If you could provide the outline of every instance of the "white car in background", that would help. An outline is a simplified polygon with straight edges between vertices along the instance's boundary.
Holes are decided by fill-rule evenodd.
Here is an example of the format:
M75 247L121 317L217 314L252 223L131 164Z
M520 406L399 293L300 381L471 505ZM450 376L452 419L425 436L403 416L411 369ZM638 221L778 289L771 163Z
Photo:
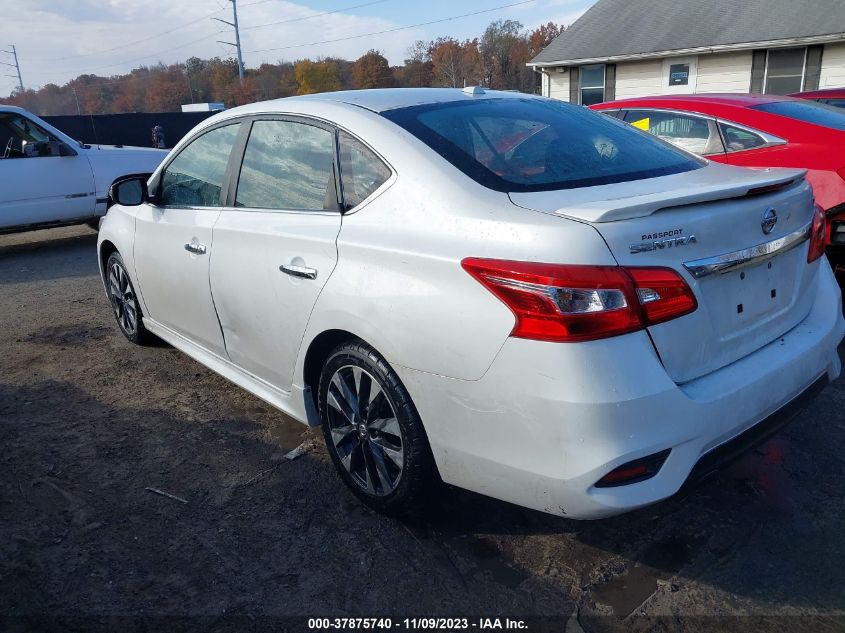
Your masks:
M83 144L72 139L31 113L18 107L0 105L0 215L0 233L83 223L96 227L100 217L106 213L108 188L117 178L129 175L150 175L167 155L165 150Z
M409 89L342 92L251 104L209 118L183 139L149 180L127 179L112 187L114 202L102 224L98 246L103 280L120 328L129 340L140 344L152 333L302 422L321 426L332 458L343 480L367 505L398 514L419 511L440 481L560 516L597 519L671 497L687 481L709 472L719 461L773 433L841 371L837 348L845 333L840 293L824 254L824 219L801 170L753 170L709 163L587 109L535 96L472 89Z

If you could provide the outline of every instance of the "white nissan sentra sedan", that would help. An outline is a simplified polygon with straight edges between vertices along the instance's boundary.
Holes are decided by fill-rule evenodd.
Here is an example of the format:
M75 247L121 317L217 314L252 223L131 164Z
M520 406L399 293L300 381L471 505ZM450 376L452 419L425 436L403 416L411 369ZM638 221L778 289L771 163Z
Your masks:
M824 255L824 219L801 170L751 170L707 162L626 125L586 109L538 97L471 88L382 90L331 93L252 104L211 117L185 137L148 181L129 179L112 186L113 205L102 224L98 246L103 280L121 331L135 344L155 335L298 420L322 427L330 455L344 483L373 508L395 514L419 512L441 481L524 506L577 519L610 516L667 498L732 455L775 432L841 370L836 348L845 333L840 292Z

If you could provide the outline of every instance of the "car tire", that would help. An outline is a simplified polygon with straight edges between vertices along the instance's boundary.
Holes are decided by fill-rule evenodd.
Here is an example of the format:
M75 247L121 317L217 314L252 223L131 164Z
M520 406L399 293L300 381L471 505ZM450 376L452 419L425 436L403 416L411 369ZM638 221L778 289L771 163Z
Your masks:
M128 340L139 345L149 344L154 338L146 329L143 324L143 316L135 290L123 261L118 252L113 252L109 257L106 264L105 273L106 289L116 320L121 331Z
M419 516L428 508L440 481L422 421L407 391L396 373L373 348L362 342L348 342L337 347L326 360L321 373L318 392L318 404L326 446L340 477L355 495L371 508L382 513L399 517Z

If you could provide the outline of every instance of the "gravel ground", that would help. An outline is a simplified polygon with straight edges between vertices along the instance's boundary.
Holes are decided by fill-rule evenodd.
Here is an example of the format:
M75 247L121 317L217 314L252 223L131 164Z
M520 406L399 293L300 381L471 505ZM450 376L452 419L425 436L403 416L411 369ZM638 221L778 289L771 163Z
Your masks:
M442 509L423 524L407 525L369 512L341 487L319 437L168 346L141 348L130 345L117 330L98 277L93 230L78 227L0 237L0 630L177 630L256 630L264 626L303 629L306 621L280 620L285 616L556 616L551 629L568 632L698 630L845 631L845 457L845 382L831 384L808 410L780 435L689 495L610 520L581 522L559 519L456 490L443 491ZM309 448L303 457L289 462L284 455L306 441ZM153 487L187 502L150 492ZM63 619L36 622L31 616Z

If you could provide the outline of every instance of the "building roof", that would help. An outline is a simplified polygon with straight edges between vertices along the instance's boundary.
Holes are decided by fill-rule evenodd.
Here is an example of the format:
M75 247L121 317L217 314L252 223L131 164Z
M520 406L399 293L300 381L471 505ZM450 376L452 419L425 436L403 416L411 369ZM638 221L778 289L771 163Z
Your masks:
M841 0L813 0L809 3L798 0L598 0L586 13L546 47L531 63L543 65L553 63L633 57L655 56L659 53L713 47L738 47L743 44L840 35L845 39L845 2Z

